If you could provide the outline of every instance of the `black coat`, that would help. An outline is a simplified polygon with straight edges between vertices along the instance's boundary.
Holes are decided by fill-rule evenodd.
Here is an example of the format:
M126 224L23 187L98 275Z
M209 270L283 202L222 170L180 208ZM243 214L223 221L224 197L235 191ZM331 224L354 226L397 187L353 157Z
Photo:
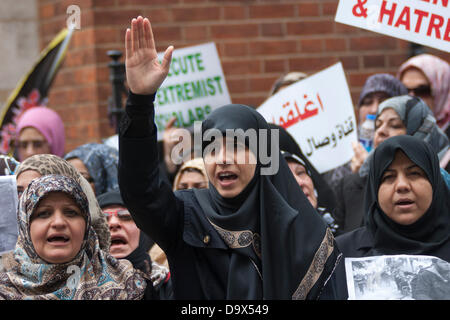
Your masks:
M233 259L232 251L209 221L193 190L172 191L172 186L165 182L159 169L156 136L156 128L153 124L154 114L153 102L154 96L141 96L130 93L127 103L126 112L122 118L119 133L119 184L122 197L137 226L148 235L164 250L170 266L173 289L175 299L226 299L229 291L228 283L229 278L239 273L239 270L230 269L230 264ZM318 216L305 214L296 220L296 226L321 222L317 229L325 232L319 244L311 265L323 265L323 269L307 269L308 275L318 275L319 278L298 287L296 291L299 296L311 285L309 291L318 298L329 276L333 271L339 254L335 248L334 240L330 232L326 231L325 225ZM305 196L302 201L310 205ZM287 261L279 261L280 266ZM286 164L286 172L290 172ZM292 286L299 286L295 282ZM228 272L237 272L232 275Z
M186 190L173 192L171 186L162 180L159 170L156 148L152 146L156 132L147 132L150 109L142 106L149 106L148 97L133 95L127 102L126 114L122 118L119 137L119 183L122 197L138 227L151 237L165 252L170 266L173 289L175 299L225 299L230 250L216 231L207 220L192 190Z
M363 225L364 209L364 196L367 179L366 177L362 177L357 173L352 173L352 174L344 176L339 182L336 189L336 196L339 201L335 213L336 222L339 226L340 234L355 230Z

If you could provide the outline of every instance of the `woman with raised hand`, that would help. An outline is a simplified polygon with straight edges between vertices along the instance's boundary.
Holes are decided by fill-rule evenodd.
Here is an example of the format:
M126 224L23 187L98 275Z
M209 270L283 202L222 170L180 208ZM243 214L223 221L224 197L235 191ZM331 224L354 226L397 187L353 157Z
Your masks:
M434 256L450 263L450 213L449 209L450 193L440 172L438 157L432 147L427 143L420 139L406 135L391 137L380 144L374 152L369 171L366 195L364 203L365 217L365 222L364 226L353 231L335 238L345 258L368 257L386 255L397 255L401 254ZM348 294L346 289L344 264L340 264L335 275L338 282L339 298L346 299Z
M156 129L154 122L154 99L156 91L168 73L173 47L168 47L160 64L158 60L149 20L140 17L132 20L131 27L126 33L126 62L127 78L130 89L125 115L120 127L119 142L119 183L122 196L138 227L156 241L167 255L172 275L175 299L318 299L339 260L333 236L298 186L277 146L271 146L270 138L264 149L257 153L254 145L245 140L237 149L229 150L227 145L235 146L235 141L223 141L227 129L265 130L270 137L272 132L263 117L252 108L241 105L227 105L212 112L202 124L202 135L212 131L220 133L213 142L202 141L203 158L209 181L209 189L194 189L172 192L172 186L162 181L159 174ZM260 175L268 167L262 163L260 154L270 150L276 150L271 153L272 158L279 158L279 171ZM243 164L236 159L246 159Z
M100 249L98 238L92 226L88 199L78 183L69 177L60 175L50 175L32 180L20 199L18 214L18 223L19 235L13 257L17 263L10 271L0 274L0 299L17 300L23 299L54 300L128 299L132 300L153 297L153 286L140 271L136 271L129 261L116 259Z

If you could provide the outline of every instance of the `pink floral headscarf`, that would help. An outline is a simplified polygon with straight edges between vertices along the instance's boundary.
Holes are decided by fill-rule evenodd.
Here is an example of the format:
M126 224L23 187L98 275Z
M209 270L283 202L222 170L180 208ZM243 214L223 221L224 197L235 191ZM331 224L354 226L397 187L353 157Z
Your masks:
M18 121L17 126L17 131L18 135L22 129L26 127L32 127L38 130L46 139L50 146L51 153L60 157L64 157L65 141L65 134L63 121L55 111L46 107L33 107L25 112Z
M450 121L450 65L445 61L435 56L428 54L421 54L410 59L400 66L397 76L400 80L404 71L410 67L414 67L422 71L428 79L430 83L434 102L434 114L438 124L441 129L445 131L448 126Z

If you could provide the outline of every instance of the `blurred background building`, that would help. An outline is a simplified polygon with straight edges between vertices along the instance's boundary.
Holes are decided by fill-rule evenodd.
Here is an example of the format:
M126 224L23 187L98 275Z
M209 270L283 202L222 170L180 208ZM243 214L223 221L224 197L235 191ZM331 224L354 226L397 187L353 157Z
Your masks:
M374 73L387 72L395 75L398 68L411 54L411 43L334 22L338 0L69 0L0 0L0 54L2 65L0 75L0 97L2 105L19 80L33 64L41 51L66 24L68 17L67 8L73 4L80 7L80 29L75 31L64 62L49 93L49 107L57 111L65 121L66 135L66 151L87 142L98 141L116 133L108 118L108 99L112 92L108 64L112 60L106 53L110 50L124 51L124 34L132 18L140 15L148 17L152 23L158 51L164 51L170 44L177 48L214 41L218 49L232 101L257 107L266 99L273 83L279 76L290 71L299 71L312 74L339 61L343 63L354 104L367 77ZM450 61L450 54L429 48L423 48L428 52Z

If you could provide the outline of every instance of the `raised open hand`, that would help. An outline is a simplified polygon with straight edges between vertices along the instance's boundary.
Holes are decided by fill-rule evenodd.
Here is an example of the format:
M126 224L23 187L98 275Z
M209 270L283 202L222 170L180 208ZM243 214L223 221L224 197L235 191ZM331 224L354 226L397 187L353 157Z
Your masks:
M166 50L161 64L158 60L156 49L150 22L147 18L143 18L140 16L131 20L131 28L127 29L125 37L126 58L125 62L127 81L129 87L132 92L136 94L151 94L155 93L166 77L168 73L172 56L173 46L169 46Z

